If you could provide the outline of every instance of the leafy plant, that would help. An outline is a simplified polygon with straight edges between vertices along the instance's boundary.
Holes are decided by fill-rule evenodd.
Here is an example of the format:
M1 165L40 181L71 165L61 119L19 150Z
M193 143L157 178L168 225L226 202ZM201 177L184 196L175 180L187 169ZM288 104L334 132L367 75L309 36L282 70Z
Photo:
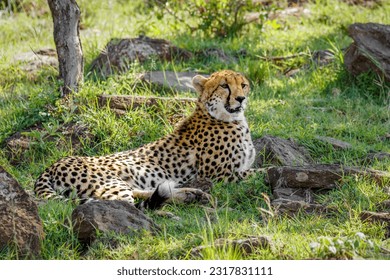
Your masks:
M239 35L245 26L254 21L260 29L268 17L269 13L273 8L272 6L266 6L257 1L247 0L194 0L185 2L180 0L166 1L161 1L157 0L156 2L161 9L157 12L157 16L162 19L166 13L173 15L176 20L186 25L191 33L201 30L206 37L235 37ZM193 25L189 22L197 22Z

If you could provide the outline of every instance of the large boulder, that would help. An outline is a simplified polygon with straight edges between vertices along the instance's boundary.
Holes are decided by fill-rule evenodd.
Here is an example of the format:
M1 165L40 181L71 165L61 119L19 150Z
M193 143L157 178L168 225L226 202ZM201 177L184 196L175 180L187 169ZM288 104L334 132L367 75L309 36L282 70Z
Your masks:
M16 180L0 166L0 250L10 245L12 249L16 249L18 255L24 258L30 258L39 257L41 250L41 242L44 236L42 221L40 219L38 213L38 208L36 204L26 192L24 191Z
M374 23L356 23L349 26L348 31L349 35L353 38L354 42L350 45L345 54L344 58L344 62L349 72L355 75L371 70L381 75L390 82L390 25L386 25Z
M108 233L112 232L120 234L134 234L138 231L146 230L154 233L160 228L147 216L133 205L128 202L116 200L111 201L107 200L103 200L101 201L94 201L80 205L73 210L72 217L72 224L80 242L88 244L95 240L97 231L104 233Z
M141 64L149 59L156 59L166 61L170 61L175 59L184 60L192 57L192 53L173 45L168 40L151 38L145 36L141 36L136 38L112 39L96 59L91 63L91 70L102 76L107 76L115 73L116 72L124 72L128 70L133 62L139 61Z

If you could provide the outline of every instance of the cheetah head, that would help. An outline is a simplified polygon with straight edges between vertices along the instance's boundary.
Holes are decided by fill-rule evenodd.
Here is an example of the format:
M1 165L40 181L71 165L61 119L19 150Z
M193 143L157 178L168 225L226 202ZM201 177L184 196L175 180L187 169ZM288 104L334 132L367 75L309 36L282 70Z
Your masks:
M193 78L192 82L194 87L199 94L199 102L213 118L223 121L228 122L244 120L244 111L247 105L247 99L250 88L248 80L241 74L228 70L224 70L219 72L214 73L208 78L198 75Z

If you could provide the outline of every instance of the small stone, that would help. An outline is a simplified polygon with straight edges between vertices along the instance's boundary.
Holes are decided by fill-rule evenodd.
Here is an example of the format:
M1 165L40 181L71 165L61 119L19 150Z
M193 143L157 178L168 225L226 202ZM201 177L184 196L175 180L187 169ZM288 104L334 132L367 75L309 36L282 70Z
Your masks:
M308 213L319 213L317 214L326 213L327 213L333 210L332 209L320 204L313 203L309 203L302 201L293 200L278 198L280 199L274 199L271 204L274 208L277 215L282 215L293 216L298 213L302 211Z
M360 214L360 216L361 220L366 221L373 222L380 221L390 223L390 213L386 212L376 212L366 211L362 211Z
M368 153L366 157L363 160L363 162L371 163L377 161L381 161L390 160L390 153L384 152L371 152L373 153Z
M296 174L296 180L299 182L306 182L308 179L309 178L307 174L303 172L299 172L297 173Z
M284 73L286 77L292 78L296 76L298 76L296 75L302 71L302 69L295 68L297 69L293 69L289 70L285 73Z
M314 201L314 194L312 190L311 189L299 188L284 188L281 187L273 189L273 197L276 199L286 199L290 201L302 201L308 203L313 203Z
M379 206L380 208L386 211L390 211L390 200L385 200L383 201L379 204Z
M332 51L328 50L319 50L313 52L312 59L317 65L322 66L326 65L334 61L335 57L334 53Z
M372 223L375 222L380 222L385 224L386 226L386 238L390 238L390 213L388 212L376 212L366 211L362 211L360 214L360 219L363 221Z
M384 136L380 137L379 136L380 141L390 141L390 133L386 133ZM390 111L390 106L389 109Z
M332 95L335 97L339 96L341 94L341 90L338 88L332 88Z

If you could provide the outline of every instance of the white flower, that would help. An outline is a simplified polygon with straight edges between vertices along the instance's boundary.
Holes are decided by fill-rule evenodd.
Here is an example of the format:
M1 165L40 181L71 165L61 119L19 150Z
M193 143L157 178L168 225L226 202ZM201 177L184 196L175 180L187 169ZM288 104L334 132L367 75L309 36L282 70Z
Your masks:
M344 246L344 242L340 239L337 239L336 241L338 245L342 246L343 244Z
M321 246L320 245L318 242L311 242L309 245L309 247L313 250Z
M338 253L337 252L337 250L335 246L329 246L328 248L330 252L332 252L334 254Z
M361 239L365 239L365 234L361 232L357 232L355 235L355 236L360 238Z

